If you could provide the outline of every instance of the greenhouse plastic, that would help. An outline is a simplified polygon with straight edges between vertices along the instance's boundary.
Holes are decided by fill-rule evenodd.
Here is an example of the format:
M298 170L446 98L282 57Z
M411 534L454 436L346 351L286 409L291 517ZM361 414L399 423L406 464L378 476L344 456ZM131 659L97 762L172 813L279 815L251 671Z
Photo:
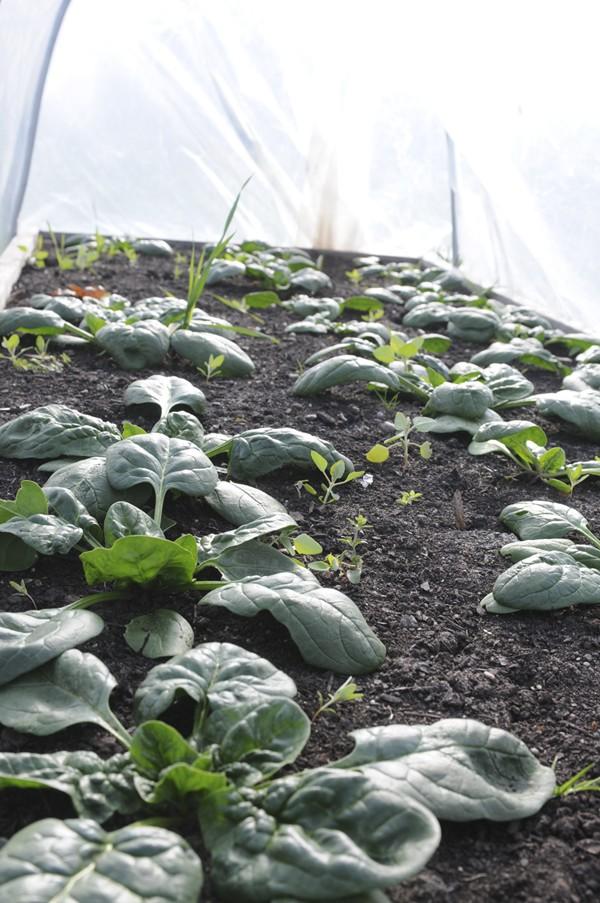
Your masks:
M216 238L233 197L248 176L252 176L235 222L236 238L259 237L271 243L393 254L454 257L471 279L523 301L574 327L597 331L596 288L600 275L598 244L600 165L597 150L599 124L595 94L599 71L594 5L582 2L522 4L370 2L306 2L296 7L271 0L230 0L208 5L189 0L106 0L100 4L77 0L5 0L0 6L0 117L4 147L0 159L0 251L16 236L51 227L56 230L203 240Z

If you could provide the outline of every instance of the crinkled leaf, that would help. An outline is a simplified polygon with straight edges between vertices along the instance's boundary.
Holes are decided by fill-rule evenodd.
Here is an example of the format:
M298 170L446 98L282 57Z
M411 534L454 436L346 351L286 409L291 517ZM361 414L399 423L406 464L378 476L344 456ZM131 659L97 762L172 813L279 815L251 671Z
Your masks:
M20 613L0 612L0 684L5 684L17 677L42 665L56 657L66 650L83 643L100 633L104 625L102 619L90 611L53 608Z
M47 484L42 491L47 499L50 509L64 521L82 529L84 535L88 534L97 541L101 541L104 533L97 520L91 516L84 504L68 489L60 486L51 486Z
M559 503L541 500L534 500L511 504L505 507L500 514L500 520L522 540L535 539L560 538L565 536L572 531L585 532L589 529L587 520L575 509Z
M327 274L312 267L308 266L298 270L291 276L290 283L291 287L295 289L300 288L314 295L317 291L326 291L332 289L332 284L331 280Z
M16 516L5 522L0 524L0 534L10 534L17 537L28 546L41 554L47 555L66 554L76 545L83 535L82 529L66 522L53 515L36 514L29 517Z
M570 539L556 538L558 539L535 539L511 542L501 547L500 554L509 558L514 563L542 552L555 551L571 554L571 550L576 548Z
M578 367L570 374L563 379L562 385L563 389L579 391L600 390L600 364L596 363L592 363ZM600 352L600 347L595 349Z
M257 575L271 575L288 571L301 574L305 572L305 568L291 558L272 546L259 540L251 540L240 546L235 546L220 553L219 557L212 563L227 580L238 581L252 574Z
M304 432L289 428L258 428L238 434L232 438L229 460L229 474L234 480L253 479L284 467L312 468L313 462L311 455L312 450L322 455L330 466L339 460L343 461L346 474L354 469L351 461L339 453L330 442Z
M375 635L352 600L340 591L322 587L306 569L304 574L287 572L258 578L250 577L211 591L202 600L203 604L218 606L246 617L253 617L260 611L267 610L287 628L305 660L310 664L342 673L356 675L374 670L385 659L385 648Z
M107 513L104 523L104 534L107 545L112 545L116 540L126 536L134 535L151 536L164 539L164 535L161 529L151 517L139 508L127 502L121 501L112 504Z
M138 811L142 804L134 785L134 773L128 754L117 754L105 761L96 754L88 751L46 753L0 753L0 788L49 789L68 794L79 816L93 819L99 822L105 821L116 813L126 814Z
M180 733L173 727L163 722L157 721L148 721L138 727L134 734L129 752L132 759L140 770L154 778L158 777L161 771L165 768L178 763L193 763L198 757L198 751L188 743Z
M33 334L46 335L59 335L65 331L66 324L62 317L50 310L39 310L28 307L18 307L0 311L0 336L8 336L18 331L25 331Z
M64 405L58 404L49 404L20 415L14 419L0 426L0 456L15 458L36 458L47 459L65 456L82 457L89 457L103 454L108 447L120 439L120 433L115 425L81 413Z
M114 323L103 327L95 334L95 340L99 346L111 356L123 370L133 370L153 367L161 364L169 349L169 332L166 326L154 319L145 319L130 325L123 323Z
M292 390L293 394L304 397L320 393L333 386L347 384L353 382L374 382L381 383L393 390L398 388L398 381L394 373L384 366L357 356L346 354L333 357L316 364L304 372L297 380Z
M200 705L208 704L214 709L235 705L250 692L259 697L293 697L296 693L295 684L287 675L259 656L233 644L212 642L206 643L151 669L136 691L134 698L135 717L137 722L155 719L168 709L179 695L187 695Z
M133 535L117 539L110 548L97 548L80 554L86 581L90 586L114 581L144 585L155 581L168 587L187 586L191 583L196 567L196 540L192 535L187 534L173 541L153 536Z
M202 449L204 444L204 428L196 416L186 411L172 411L164 417L159 420L153 427L152 432L160 433L172 438L179 438L190 442Z
M498 821L519 819L536 813L553 794L555 778L553 769L541 765L524 743L506 731L487 726L472 719L444 719L431 725L391 725L362 729L350 733L356 743L354 751L336 763L336 768L359 769L380 786L395 789L416 799L440 818L457 821L485 818Z
M126 628L125 637L127 644L136 652L142 653L145 657L153 659L172 656L183 653L192 648L194 641L194 633L193 629L187 620L177 612L169 609L157 609L149 613L141 615L131 620Z
M223 518L236 526L242 526L261 517L272 514L286 513L285 507L278 501L264 491L254 487L231 481L220 480L212 492L203 499Z
M178 405L184 405L199 414L204 410L206 398L202 390L186 379L173 376L153 375L147 378L136 380L127 387L124 394L125 405L132 405L149 404L159 406L161 417L165 417L170 411Z
M227 786L228 782L227 777L222 773L207 771L201 768L185 763L177 763L165 768L160 777L146 797L147 802L153 805L167 804L179 807L185 804L186 797L201 792L218 790Z
M0 688L0 723L19 731L43 736L54 733L75 724L88 722L97 724L122 738L123 730L110 709L109 697L116 683L115 678L101 661L90 653L83 653L71 648L52 661Z
M0 884L6 899L40 901L93 901L97 903L112 903L117 900L130 903L197 903L202 886L202 869L200 859L181 836L161 828L130 825L108 834L94 821L86 819L69 819L64 821L48 818L32 824L18 832L0 851Z
M484 378L487 386L492 390L494 397L493 407L505 407L514 405L522 402L533 394L534 386L521 372L507 364L498 363L487 366L484 372Z
M212 855L212 876L219 892L225 899L251 903L267 903L281 896L317 901L334 900L388 886L410 877L423 867L438 845L440 836L439 824L431 813L414 801L393 791L376 786L368 777L351 772L322 768L313 773L274 780L266 791L242 798L237 791L221 791L200 799L200 819L204 839Z

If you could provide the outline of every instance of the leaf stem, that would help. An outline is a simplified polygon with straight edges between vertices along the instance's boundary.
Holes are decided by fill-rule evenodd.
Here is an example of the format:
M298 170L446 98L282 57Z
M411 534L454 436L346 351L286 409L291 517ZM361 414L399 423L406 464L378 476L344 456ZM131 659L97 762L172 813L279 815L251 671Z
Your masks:
M86 609L96 604L109 601L131 599L131 592L123 590L115 590L113 591L100 592L87 595L66 606L66 610Z

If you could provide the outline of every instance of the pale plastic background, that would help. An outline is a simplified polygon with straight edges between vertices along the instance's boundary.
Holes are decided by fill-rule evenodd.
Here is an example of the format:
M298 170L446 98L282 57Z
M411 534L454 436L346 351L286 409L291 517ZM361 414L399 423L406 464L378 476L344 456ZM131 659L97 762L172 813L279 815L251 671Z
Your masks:
M252 174L235 221L236 238L261 238L274 243L402 255L450 254L448 132L456 148L459 250L465 274L578 327L600 333L598 310L600 202L600 57L597 52L600 6L591 2L446 2L391 0L307 0L294 4L280 0L222 0L218 5L192 0L71 0L59 33L45 86L27 188L15 222L20 232L51 225L57 231L91 231L202 240L216 238L237 189ZM6 238L18 169L24 167L24 138L39 59L61 0L5 0L0 6L0 241Z

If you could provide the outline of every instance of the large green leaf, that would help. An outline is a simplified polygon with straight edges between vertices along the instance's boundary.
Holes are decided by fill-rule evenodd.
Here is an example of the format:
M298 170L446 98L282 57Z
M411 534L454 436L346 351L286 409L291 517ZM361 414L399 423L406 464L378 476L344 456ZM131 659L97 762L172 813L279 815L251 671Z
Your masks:
M186 695L202 706L209 704L214 709L234 704L251 692L258 697L293 697L296 693L295 684L287 675L259 656L233 644L212 642L206 643L151 669L136 691L134 698L134 709L137 723L155 719L168 709L180 695Z
M65 821L49 818L34 823L16 834L0 851L0 885L6 899L36 901L79 901L89 903L159 903L196 903L203 885L201 861L183 838L162 828L132 825L108 834L95 821L84 819L70 819Z
M331 443L310 434L290 428L257 428L240 433L232 438L229 461L229 475L235 480L254 479L284 467L294 467L311 470L314 466L310 451L315 451L324 457L330 466L340 460L344 466L344 473L350 473L354 468L350 460L338 452Z
M567 423L578 433L595 442L600 441L600 393L590 388L580 391L564 389L554 393L543 394L536 396L537 406L541 414L559 418Z
M101 661L93 655L70 649L51 662L0 687L0 723L19 731L44 736L54 733L74 724L90 722L98 724L116 736L123 742L128 743L128 736L110 709L109 697L116 683L115 678Z
M64 405L58 404L49 404L20 415L14 419L0 426L0 456L15 458L33 458L48 459L66 456L79 457L89 457L103 454L108 447L119 440L121 434L115 425L81 413Z
M496 363L486 367L483 375L487 386L492 390L494 397L493 407L505 407L514 406L521 403L532 395L534 391L534 385L518 370L508 364Z
M561 373L568 372L568 368L564 367L558 358L549 351L535 338L514 338L509 342L494 342L486 349L476 354L471 358L472 362L484 367L494 363L509 363L513 361L519 361L524 364L542 369Z
M494 396L490 388L476 380L462 383L445 383L434 388L429 400L423 409L424 415L450 415L472 421L479 420L494 403Z
M130 756L140 770L153 778L157 778L164 768L180 763L192 764L198 757L198 752L174 727L159 721L147 721L135 731L130 749Z
M0 524L17 515L24 517L28 517L36 514L48 514L48 501L42 489L37 483L27 480L23 480L14 500L0 500Z
M49 508L64 521L82 529L84 535L90 535L94 541L102 541L103 535L102 529L97 521L89 512L85 506L70 490L64 487L45 484L43 491L48 501Z
M104 326L95 334L95 340L99 346L111 356L122 369L131 370L141 369L159 366L166 355L169 347L169 333L168 328L157 320L145 319L130 325L123 323L115 323Z
M580 604L600 604L600 572L577 562L568 553L548 551L536 554L519 561L498 577L490 594L484 598L480 604L481 609L493 613L509 613L519 610L533 610L537 611L554 610Z
M302 574L288 572L261 577L250 577L211 591L203 599L201 603L225 608L234 613L247 617L253 617L261 611L268 611L287 628L305 660L310 664L342 673L355 675L372 671L382 663L385 657L385 648L375 635L356 606L349 597L338 590L322 587L309 571Z
M495 335L500 326L500 318L492 310L484 310L471 307L460 307L452 309L449 313L447 330L449 336L468 342L485 343L489 342Z
M581 532L585 535L589 534L588 521L575 509L563 504L542 500L533 500L508 505L500 512L500 520L521 539L550 539L563 537L574 531Z
M0 753L0 788L49 789L68 794L79 816L103 822L116 813L126 814L138 811L143 804L134 786L134 771L128 754L117 754L106 760L89 751L45 753Z
M464 431L474 436L484 424L492 422L502 422L501 416L490 408L479 418L474 420L448 414L437 415L434 417L424 417L420 416L413 419L416 428L419 432L448 433Z
M55 608L16 613L0 612L0 684L5 684L17 677L42 665L56 657L66 650L83 643L100 633L104 625L100 617L89 611Z
M134 651L139 652L148 658L152 659L172 656L183 653L192 648L194 641L194 631L190 624L182 615L175 611L167 609L157 609L149 613L141 615L131 620L126 628L125 635L126 642Z
M285 506L265 492L255 487L231 481L220 480L212 492L203 499L223 518L236 526L241 526L266 515L286 512Z
M196 540L192 535L186 534L173 541L153 536L136 535L126 536L116 540L110 548L96 548L80 555L86 581L90 586L115 581L144 585L156 581L160 584L171 588L190 586L195 571L197 559Z
M66 324L61 316L50 310L39 310L28 307L18 307L0 311L0 336L8 336L22 330L33 334L50 335L59 335L66 331Z
M303 574L307 570L291 558L272 546L259 540L251 540L240 546L235 546L220 553L217 559L212 563L227 580L238 581L252 574L257 575L269 575L281 573L287 571Z
M184 405L199 414L203 411L207 399L201 389L195 386L188 380L175 376L153 375L147 378L136 380L127 387L124 394L125 405L133 405L148 404L158 406L160 410L160 416L164 417L174 408L178 405Z
M398 381L394 373L383 365L349 354L342 354L316 364L304 372L297 380L292 390L293 394L305 397L320 393L333 386L347 384L353 382L374 382L381 383L393 390L398 390Z
M600 390L600 364L596 363L592 363L578 367L570 374L563 379L562 388L578 391Z
M182 439L191 442L199 448L203 449L204 443L204 428L196 416L186 411L172 411L164 417L159 420L153 427L152 432L161 433L169 437Z
M506 731L489 727L472 719L445 719L430 725L392 725L363 729L352 732L356 747L349 755L335 763L338 768L359 769L380 786L396 789L422 803L440 818L457 821L485 818L501 821L521 818L534 814L553 794L555 778L553 769L541 765L525 744Z
M439 824L430 812L410 798L377 786L368 777L352 772L322 768L315 772L276 780L262 793L218 791L200 799L200 820L204 839L212 855L212 875L219 893L225 900L243 903L270 903L273 899L291 897L306 901L337 900L394 884L410 877L421 869L436 849L440 836Z
M50 488L58 487L69 490L73 495L84 507L92 517L98 520L102 520L112 504L125 498L133 502L138 502L147 498L149 491L146 486L139 486L127 491L117 491L108 481L106 467L106 458L98 456L59 467L51 474L44 487L44 491Z
M179 329L171 336L171 347L179 355L199 367L204 367L209 361L210 356L223 356L223 360L219 367L218 375L224 377L248 377L254 372L255 368L253 361L242 348L230 339L215 334Z
M29 517L16 516L5 522L0 524L0 534L11 534L39 553L44 555L67 554L79 541L83 534L82 529L66 522L53 515L36 514Z
M162 502L168 490L177 490L187 495L198 496L206 495L214 489L218 481L217 471L205 454L192 443L179 439L173 439L158 433L153 433L133 437L117 443L108 450L106 458L108 480L115 489L128 489L142 483L150 484L155 492L157 509L162 512ZM160 521L155 511L155 520Z

